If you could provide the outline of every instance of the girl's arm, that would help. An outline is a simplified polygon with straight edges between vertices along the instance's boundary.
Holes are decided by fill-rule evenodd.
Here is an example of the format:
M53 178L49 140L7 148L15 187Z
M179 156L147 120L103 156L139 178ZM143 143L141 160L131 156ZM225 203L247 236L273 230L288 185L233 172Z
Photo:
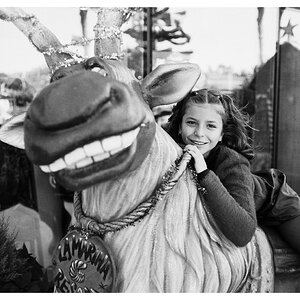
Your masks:
M198 174L198 183L207 190L204 195L204 204L214 218L216 223L225 236L233 242L237 246L245 246L251 239L255 231L257 224L254 201L254 189L248 160L231 149L226 148L224 152L217 159L217 168L214 172L208 169Z

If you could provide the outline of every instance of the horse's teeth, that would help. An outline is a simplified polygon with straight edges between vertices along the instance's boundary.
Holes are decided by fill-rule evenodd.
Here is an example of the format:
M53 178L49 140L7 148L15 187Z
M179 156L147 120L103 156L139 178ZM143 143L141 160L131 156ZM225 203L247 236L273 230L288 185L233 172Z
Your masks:
M101 161L109 157L110 156L109 153L106 152L98 155L93 156L93 160L96 162Z
M64 159L67 165L70 165L79 161L86 157L85 153L83 149L84 148L78 148L68 154L65 155Z
M57 160L49 165L50 171L52 172L56 172L65 168L66 166L66 165L65 161L61 158Z
M105 138L102 142L102 146L105 151L107 151L107 152L121 147L122 143L121 137L119 136L113 136L111 137Z
M93 163L93 159L90 157L86 157L86 158L76 163L76 167L79 168L84 167Z
M77 149L65 155L64 158L60 158L49 165L44 165L40 166L41 170L46 173L56 172L66 168L70 169L74 169L84 167L93 163L101 161L117 153L130 146L134 141L139 132L140 128L136 128L136 129L118 136L113 136L106 138L101 141L95 141L91 143Z
M96 155L100 153L103 153L104 151L101 145L101 143L100 141L96 141L94 142L93 142L84 146L83 148L85 152L88 155L86 156L91 156Z
M122 134L122 143L123 147L127 147L130 146L135 139L139 131L139 128L135 129L135 130Z
M65 168L70 169L76 169L76 164L75 163L71 165L69 165Z
M49 167L50 166L45 165L41 165L40 168L43 172L48 173L52 172L51 171Z
M109 152L111 156L119 152L125 148L120 148L112 150Z

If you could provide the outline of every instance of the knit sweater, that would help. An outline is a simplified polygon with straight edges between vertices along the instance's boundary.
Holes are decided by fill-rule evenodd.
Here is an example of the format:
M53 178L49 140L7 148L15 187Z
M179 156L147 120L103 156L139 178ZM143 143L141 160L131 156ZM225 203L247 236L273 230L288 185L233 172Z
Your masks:
M234 150L222 145L218 145L211 152L206 161L208 169L202 172L197 175L199 184L207 190L204 194L204 204L214 218L217 225L224 235L237 246L245 246L251 239L254 234L257 224L254 199L255 188L255 184L251 173L249 160Z

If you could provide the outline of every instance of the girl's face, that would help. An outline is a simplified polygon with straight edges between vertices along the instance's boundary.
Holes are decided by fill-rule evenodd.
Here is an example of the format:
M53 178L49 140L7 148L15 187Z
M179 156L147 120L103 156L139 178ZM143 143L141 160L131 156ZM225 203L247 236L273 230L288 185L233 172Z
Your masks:
M206 158L209 153L217 144L222 139L223 131L223 123L222 119L221 114L224 114L224 109L222 105L216 104L200 104L192 102L188 103L184 114L182 120L179 133L181 134L182 139L185 144L195 145Z

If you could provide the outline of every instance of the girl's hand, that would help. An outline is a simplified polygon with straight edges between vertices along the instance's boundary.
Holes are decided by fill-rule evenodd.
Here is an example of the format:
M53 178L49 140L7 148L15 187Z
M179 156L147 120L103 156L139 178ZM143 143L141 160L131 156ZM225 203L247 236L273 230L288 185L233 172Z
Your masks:
M202 154L196 146L192 145L186 145L183 151L184 151L185 155L186 153L191 155L194 159L194 166L197 173L201 173L203 171L207 169L207 166L204 158Z

